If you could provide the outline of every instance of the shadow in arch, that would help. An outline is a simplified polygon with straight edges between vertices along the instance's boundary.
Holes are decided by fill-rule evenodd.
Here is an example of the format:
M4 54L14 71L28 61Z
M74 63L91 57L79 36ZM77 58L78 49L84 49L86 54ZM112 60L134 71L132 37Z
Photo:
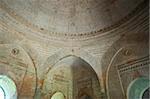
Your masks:
M85 94L83 95L78 99L92 99L91 96Z

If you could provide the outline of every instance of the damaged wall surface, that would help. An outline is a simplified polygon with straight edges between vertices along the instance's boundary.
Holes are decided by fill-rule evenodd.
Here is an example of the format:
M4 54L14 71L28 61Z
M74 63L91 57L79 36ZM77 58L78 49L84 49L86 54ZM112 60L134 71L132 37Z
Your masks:
M149 53L149 9L148 0L0 0L0 88L0 92L9 93L9 81L5 80L5 77L12 80L16 87L16 91L14 91L14 99L25 99L133 99L149 97L147 93L150 87L149 82L149 68L150 64ZM8 82L8 86L1 83L1 82ZM6 90L1 91L4 88L1 86L7 86ZM3 95L6 99L10 99ZM140 87L135 87L139 85Z

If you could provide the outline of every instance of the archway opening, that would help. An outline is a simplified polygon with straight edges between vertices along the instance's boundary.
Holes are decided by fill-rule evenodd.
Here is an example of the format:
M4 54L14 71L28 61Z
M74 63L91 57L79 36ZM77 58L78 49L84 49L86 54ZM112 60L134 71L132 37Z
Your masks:
M47 77L44 82L44 87L43 87L45 92L51 92L48 94L54 93L58 91L63 92L65 98L70 99L79 99L84 94L86 94L87 95L82 97L81 99L100 99L101 97L100 93L101 91L100 84L96 73L93 69L91 65L90 65L85 61L78 57L74 56L70 56L61 60L51 69L47 75ZM52 99L57 99L54 97L50 98ZM62 98L57 98L60 99Z
M64 94L60 92L56 92L51 98L52 99L65 99L64 95L62 95Z
M5 93L2 87L0 85L0 99L5 99Z
M12 81L14 80L12 80L8 77L4 75L0 75L0 99L17 99L17 91L15 83Z
M143 94L142 99L149 99L150 95L150 88L149 88L145 90Z
M136 79L129 84L127 91L127 99L149 99L149 87L150 87L149 83L149 79L145 77L140 77Z

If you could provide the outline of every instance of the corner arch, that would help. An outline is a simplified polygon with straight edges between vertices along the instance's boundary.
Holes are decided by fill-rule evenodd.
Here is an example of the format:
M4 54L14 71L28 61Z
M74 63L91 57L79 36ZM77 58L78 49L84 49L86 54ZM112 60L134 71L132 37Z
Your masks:
M89 96L90 94L91 99L101 99L101 89L99 80L97 75L91 66L85 61L79 57L78 57L71 55L72 56L68 55L70 56L64 58L55 64L48 73L45 80L44 79L43 90L44 94L49 95L51 95L55 92L59 91L63 92L67 99L74 99L72 98L79 99L80 95L86 92ZM47 96L49 97L51 96Z
M98 79L100 83L100 85L102 89L102 91L104 91L104 87L102 78L104 77L102 77L101 66L100 61L96 58L90 54L85 51L81 49L76 49L75 52L71 52L73 51L69 49L63 49L59 51L52 55L48 57L46 61L43 63L41 67L43 67L43 71L46 71L44 72L43 72L43 76L41 76L41 80L42 78L44 81L45 77L44 75L48 75L47 74L52 68L56 64L61 60L66 57L71 56L75 56L80 58L90 64L90 65L96 73L98 75Z
M127 33L116 40L110 47L104 55L101 61L102 65L103 74L104 76L103 78L106 89L107 94L107 98L110 99L117 99L115 98L122 99L126 99L126 93L128 84L135 78L134 74L138 77L140 76L135 74L139 72L140 72L140 75L145 76L147 76L148 72L147 74L148 69L145 74L144 75L142 71L144 70L143 68L139 70L138 68L136 71L132 71L132 69L130 69L129 73L128 73L123 72L122 75L120 72L119 65L128 64L128 62L139 60L140 60L145 57L147 57L148 53L148 45L147 41L148 39L144 37L148 34L147 33L141 34L143 33ZM130 79L125 79L125 76L130 75ZM145 66L146 69L149 66ZM125 74L124 76L123 73ZM117 90L117 94L116 92Z
M36 75L37 77L35 66L31 57L27 51L21 46L18 44L0 44L0 50L2 54L0 54L0 75L6 75L13 79L17 87L18 93L18 98L23 98L27 96L30 97L34 97L36 90L37 84ZM25 90L26 88L30 89L29 91ZM30 79L30 83L29 81Z

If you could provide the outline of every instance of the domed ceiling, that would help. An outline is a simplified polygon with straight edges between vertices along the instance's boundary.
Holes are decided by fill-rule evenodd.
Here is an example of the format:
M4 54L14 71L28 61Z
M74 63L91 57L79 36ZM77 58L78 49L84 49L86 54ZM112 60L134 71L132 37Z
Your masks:
M139 4L140 4L145 0L0 0L0 4L1 8L9 14L16 21L35 31L39 31L37 33L44 35L47 34L51 36L56 34L57 35L62 35L66 36L67 35L72 35L76 36L77 35L81 36L84 34L88 34L97 32L108 29L108 28L112 27L117 24L121 20L130 14L137 8ZM2 19L3 15L1 18Z

